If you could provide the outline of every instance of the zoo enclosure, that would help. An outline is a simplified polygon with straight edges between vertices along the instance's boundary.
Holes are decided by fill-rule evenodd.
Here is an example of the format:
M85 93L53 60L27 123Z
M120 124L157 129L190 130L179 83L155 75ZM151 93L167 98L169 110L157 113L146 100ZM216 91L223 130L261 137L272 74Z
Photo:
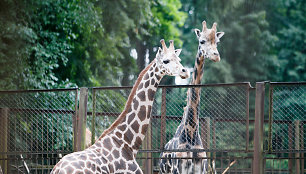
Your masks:
M215 159L218 173L222 171L233 161L237 162L230 168L229 173L250 173L253 169L257 173L263 172L268 173L276 171L285 173L300 172L304 171L305 135L305 100L305 83L271 83L265 82L256 84L256 89L251 87L249 83L217 84L190 86L159 86L152 109L151 126L142 145L142 149L137 157L138 161L143 167L146 173L158 170L157 164L160 152L164 151L163 145L171 139L183 115L183 108L186 104L186 92L188 88L202 88L200 106L200 131L204 147L208 153L208 159ZM131 87L104 87L102 88L88 88L74 89L52 90L12 91L1 91L0 96L0 105L1 111L0 120L0 163L5 173L24 173L28 170L32 173L48 173L62 156L73 151L85 148L86 131L90 130L92 143L95 137L103 132L116 118L121 112L123 108Z

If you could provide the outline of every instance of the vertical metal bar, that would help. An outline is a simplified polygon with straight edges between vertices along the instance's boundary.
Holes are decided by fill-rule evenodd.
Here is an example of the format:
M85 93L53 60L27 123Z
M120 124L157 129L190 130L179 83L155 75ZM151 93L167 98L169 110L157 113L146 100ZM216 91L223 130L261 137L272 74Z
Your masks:
M248 151L249 143L249 94L250 84L248 84L250 83L246 84L246 151Z
M41 115L37 114L39 118L40 116L41 118L41 129L40 127L41 134L40 132L41 136L41 140L40 138L41 141L41 143L40 150L41 152L44 151L44 140L43 142L44 134L44 118L45 114L43 112Z
M205 117L204 119L204 123L201 130L203 131L201 131L202 137L201 135L203 143L203 147L206 151L206 149L210 149L210 119L209 117ZM209 165L211 160L210 156L211 158L211 153L209 152L207 152L208 162Z
M299 120L295 120L295 150L297 150L299 151L295 153L295 159L296 157L295 163L296 171L294 172L299 173L300 173L300 151L299 153L300 147L300 122Z
M213 128L212 127L213 131L213 146L214 150L218 149L216 147L216 121L217 120L213 119L213 126L212 124ZM213 161L217 160L216 159L216 153L215 150L211 156ZM214 169L212 170L217 170L215 169Z
M230 166L231 161L231 157L229 155L228 162L227 166ZM230 174L232 170L231 171L231 166L228 171Z
M50 145L49 140L49 127L50 127L49 123L48 118L46 120L47 126L47 136L46 134L47 139L47 143L46 147L47 145L46 150L47 154L46 155L46 164L45 165L49 166L49 160L50 156L49 151L50 153L49 147L49 143ZM49 116L46 117L49 117L50 119L49 115L50 116L52 114L45 114ZM47 170L48 172L48 167Z
M14 135L12 136L17 137L18 137L17 124L17 117L16 115L18 114L14 113L14 119L13 117L14 123ZM13 150L15 152L17 151L16 142L17 144L16 139L14 139L13 142L14 143L13 146L14 147ZM14 163L17 164L16 159L17 158L16 155L13 155L13 156L15 159ZM37 126L35 126L35 130L37 133L36 128L37 130ZM35 141L36 146L38 142L39 141ZM9 172L12 170L8 169L8 173ZM39 136L35 135L35 138ZM13 164L13 159L12 162ZM35 151L34 149L33 151Z
M161 112L161 131L160 144L160 148L163 149L164 149L164 138L165 128L166 112L166 89L164 86L162 89L162 97Z
M268 152L271 152L273 150L272 147L272 132L273 116L273 86L274 85L270 84L269 91L269 123L268 138Z
M274 164L275 166L274 161L276 160L272 159L271 158L272 162L272 167L271 168L272 172L271 170L272 174L274 174Z
M142 164L143 169L144 167L144 172L147 173L148 173L147 168L148 167L146 162L147 160L147 153L144 151L144 152L139 154L142 159L141 158ZM147 138L149 137L145 136L144 140L141 146L141 149L144 150L148 149L147 148Z
M224 153L223 152L225 151L221 151L221 155L220 162L221 160L220 164L221 162L220 171L223 171L223 163Z
M77 148L77 143L76 145L77 141L77 123L78 107L78 89L76 89L75 92L75 112L73 116L72 114L73 120L73 151L78 151L76 150Z
M210 149L210 118L208 117L204 117L204 123L201 125L203 125L201 131L201 136L203 144L203 147L206 151L206 149ZM210 164L211 158L211 154L210 152L206 152L206 155L208 159L207 160L208 164Z
M1 155L0 153L0 158L4 159L0 164L2 169L5 174L8 173L8 166L9 166L7 157L8 147L8 117L9 109L7 108L2 108L4 109L0 109L0 134L1 132L0 141L0 152L4 154Z
M288 127L288 139L289 143L288 141L289 145L288 146L289 150L292 150L293 149L292 145L293 147L293 133L292 122L287 123L289 124ZM293 162L292 158L293 156L292 152L289 152L288 158L289 156L288 167L289 173L292 174L293 172Z
M32 143L30 142L32 141L29 142L28 134L28 130L25 134L25 140L26 144ZM29 126L29 122L28 117L27 115L24 115L25 119L25 124L26 122ZM25 154L26 157L29 157L27 156L29 155ZM8 139L9 139L9 138L8 137ZM24 162L25 164L25 161Z
M144 173L152 173L152 157L151 152L143 152L144 156L143 156L144 158L142 162L144 169ZM148 131L147 129L146 135L144 141L142 145L142 149L145 150L149 150L153 149L151 147L151 138L152 134L151 130L151 126L152 120L151 122L148 126Z
M263 126L264 112L264 108L265 84L264 82L257 82L256 85L256 89L255 108L255 115L254 142L254 146L253 165L253 173L256 174L262 174L264 173L263 162Z
M301 135L300 133L301 137L301 150L304 150L304 122L302 122L301 127ZM302 172L304 172L305 174L304 169L304 152L302 152L301 155L301 166Z
M92 94L93 100L92 98L93 106L92 118L91 129L92 127L91 132L92 133L91 140L91 144L94 144L95 142L95 125L96 113L95 115L96 111L96 91L94 88Z
M213 126L212 124L213 128L212 127L213 130L213 148L216 149L216 121L214 118L213 122ZM214 159L216 154L214 151Z
M147 134L147 150L151 150L152 148L152 121L151 121L148 127ZM146 160L147 164L147 168L146 166L147 172L145 173L152 173L153 169L152 171L152 153L150 152L148 153L147 154L148 159Z
M30 117L30 127L31 135L30 133L31 137L31 140L35 139L34 138L34 123L35 119L34 121L33 117ZM32 152L34 148L34 144L32 141L30 144L30 151ZM34 154L30 153L30 161L33 162L33 155Z
M85 139L86 135L86 128L87 110L88 92L88 88L86 88L82 87L80 90L80 97L78 114L77 119L77 127L78 125L77 132L77 151L80 151L85 149L86 141Z

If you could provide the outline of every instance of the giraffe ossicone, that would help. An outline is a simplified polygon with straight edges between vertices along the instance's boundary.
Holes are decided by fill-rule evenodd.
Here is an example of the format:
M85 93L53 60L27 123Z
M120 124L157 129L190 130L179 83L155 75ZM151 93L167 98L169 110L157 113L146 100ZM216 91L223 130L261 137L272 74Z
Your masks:
M160 162L160 173L172 173L183 174L188 173L199 174L203 174L208 172L208 166L205 151L201 152L195 153L188 151L192 149L204 149L202 141L200 137L199 130L199 118L200 110L199 112L200 96L201 88L189 88L187 94L187 105L184 109L184 112L182 120L176 131L175 135L164 147L165 150L181 150L183 149L188 150L185 152L165 152L160 154L161 159ZM214 23L211 29L208 29L204 20L202 23L202 31L195 29L196 36L199 42L196 58L191 80L189 85L197 85L201 84L203 74L204 66L205 59L207 58L215 62L220 61L220 57L219 53L217 49L217 43L220 42L220 38L224 35L224 32L217 32L217 23ZM177 159L179 158L190 158L188 159Z
M188 78L189 74L186 68L181 65L179 55L181 50L175 50L174 47L173 41L170 41L170 45L168 49L163 39L162 41L161 39L162 49L160 47L157 52L156 57L140 74L134 85L128 98L127 102L123 111L109 128L105 130L96 142L88 148L82 151L72 153L65 156L56 164L50 174L85 174L100 173L105 174L116 173L139 174L143 173L136 161L135 157L145 136L150 121L152 105L157 87L164 75L179 76L182 78Z

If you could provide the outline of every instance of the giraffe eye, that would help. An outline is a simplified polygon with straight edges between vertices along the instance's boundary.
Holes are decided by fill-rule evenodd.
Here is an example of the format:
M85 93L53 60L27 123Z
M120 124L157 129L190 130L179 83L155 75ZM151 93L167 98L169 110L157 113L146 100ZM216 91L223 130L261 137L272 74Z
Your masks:
M203 40L199 42L201 43L202 44L203 44L207 41Z
M165 64L167 64L171 61L167 60L164 60L163 63Z

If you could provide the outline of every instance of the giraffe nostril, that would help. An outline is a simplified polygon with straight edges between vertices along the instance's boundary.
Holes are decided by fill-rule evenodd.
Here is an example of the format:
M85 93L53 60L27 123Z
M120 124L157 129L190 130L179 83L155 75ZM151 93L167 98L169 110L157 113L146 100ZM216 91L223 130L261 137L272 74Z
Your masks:
M182 69L182 72L186 72L186 69Z
M214 53L215 57L216 56L220 55L218 53Z

